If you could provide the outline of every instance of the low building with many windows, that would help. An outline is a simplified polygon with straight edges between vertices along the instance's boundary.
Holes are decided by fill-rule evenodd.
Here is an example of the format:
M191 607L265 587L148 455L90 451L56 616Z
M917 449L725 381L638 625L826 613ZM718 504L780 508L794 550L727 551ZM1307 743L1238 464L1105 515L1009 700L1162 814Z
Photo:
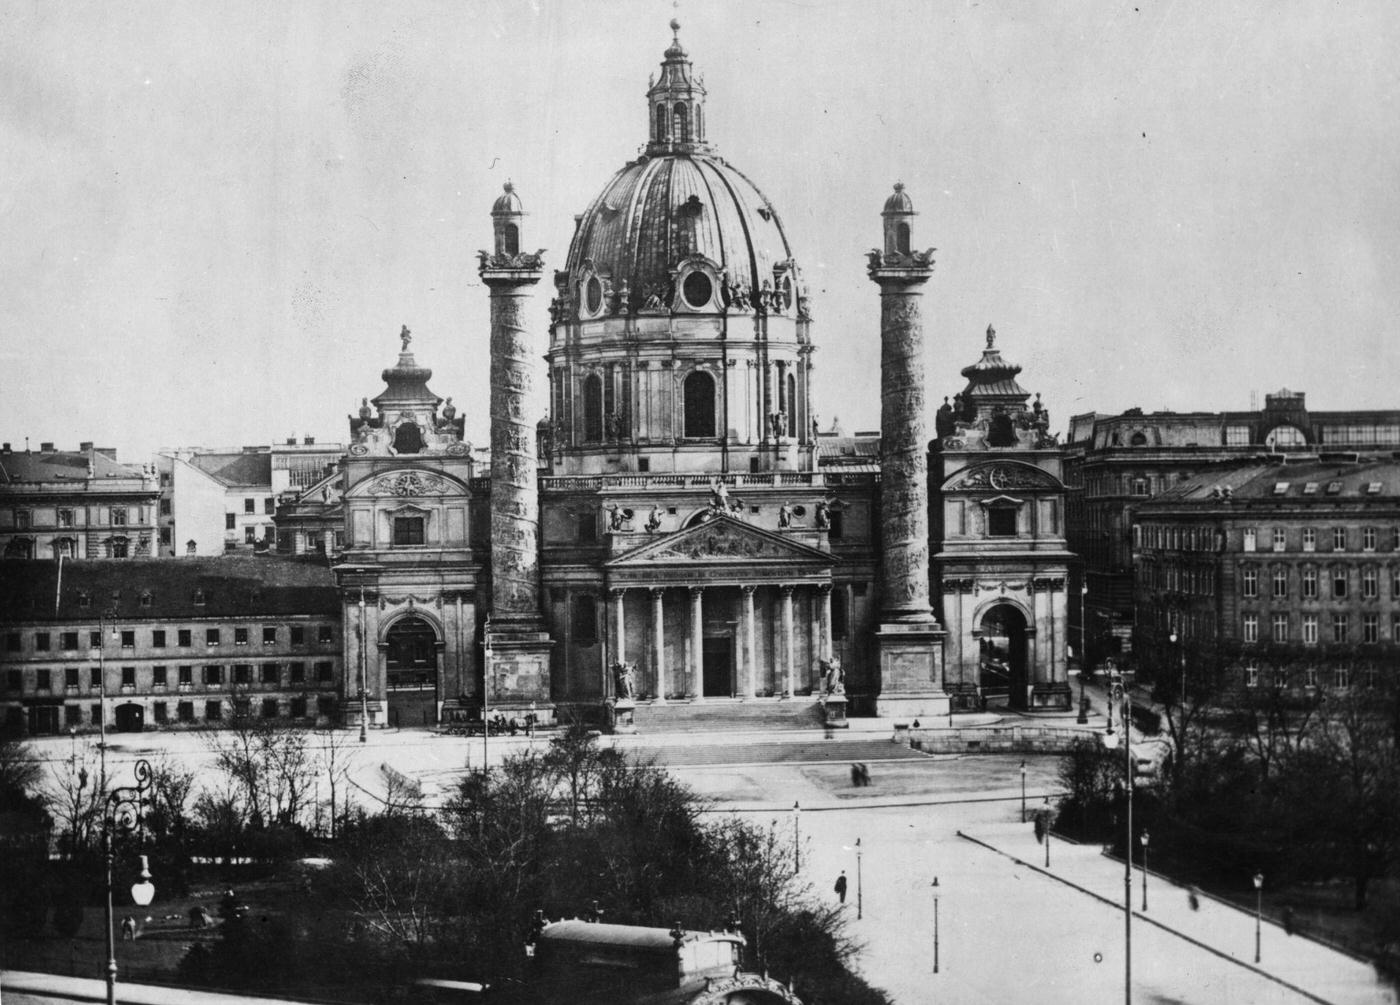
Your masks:
M334 577L323 563L232 556L178 561L22 562L0 584L0 722L10 735L38 735L95 729L105 720L108 729L131 731L175 725L214 725L251 718L314 724L338 721L342 663L340 609Z
M1132 532L1137 619L1133 646L1145 671L1179 670L1182 660L1216 659L1238 677L1229 686L1260 686L1297 688L1350 686L1360 676L1395 672L1400 648L1400 460L1394 455L1325 454L1278 458L1200 475L1139 506Z
M79 559L156 557L158 486L154 472L117 462L115 449L94 447L93 442L83 442L77 451L56 450L54 444L46 442L36 451L14 451L7 442L0 449L0 554L6 559L52 559L60 555Z

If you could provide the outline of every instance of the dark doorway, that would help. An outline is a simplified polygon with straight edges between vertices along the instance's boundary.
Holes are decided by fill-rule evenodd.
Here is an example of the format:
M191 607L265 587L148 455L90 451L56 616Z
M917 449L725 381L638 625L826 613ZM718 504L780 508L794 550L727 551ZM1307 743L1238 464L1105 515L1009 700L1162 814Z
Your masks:
M28 735L51 735L59 733L59 707L55 705L37 705L28 707Z
M703 638L703 696L708 697L733 697L733 639L728 636Z
M420 618L410 617L398 622L390 628L386 636L386 674L389 726L401 728L435 725L438 669L437 635L432 626Z
M979 660L979 684L984 698L1006 695L1012 708L1022 709L1029 707L1026 620L1017 607L1000 602L989 609L982 619Z
M144 707L135 703L127 703L117 706L115 714L115 729L119 732L141 732L144 727Z

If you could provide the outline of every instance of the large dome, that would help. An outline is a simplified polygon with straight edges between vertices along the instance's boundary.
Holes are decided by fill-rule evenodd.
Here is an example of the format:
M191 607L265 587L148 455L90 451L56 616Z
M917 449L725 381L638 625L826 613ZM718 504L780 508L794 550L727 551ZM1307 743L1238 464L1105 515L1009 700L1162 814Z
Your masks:
M610 276L615 288L625 281L632 291L643 296L667 286L678 263L691 256L702 256L724 269L727 282L754 291L774 282L774 267L793 257L779 219L768 200L746 176L716 156L694 152L640 158L618 171L580 219L567 259L567 272L573 276L586 259L600 275Z

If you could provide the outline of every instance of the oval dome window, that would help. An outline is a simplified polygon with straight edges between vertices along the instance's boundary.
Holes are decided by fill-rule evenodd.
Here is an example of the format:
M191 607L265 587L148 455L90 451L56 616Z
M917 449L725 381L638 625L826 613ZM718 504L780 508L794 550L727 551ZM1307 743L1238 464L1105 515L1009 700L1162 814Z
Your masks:
M586 291L586 304L589 315L596 315L602 308L603 291L601 282L597 277L593 277L588 280Z
M708 276L701 271L688 274L683 283L683 294L687 304L693 308L699 309L708 306L713 294L713 286Z

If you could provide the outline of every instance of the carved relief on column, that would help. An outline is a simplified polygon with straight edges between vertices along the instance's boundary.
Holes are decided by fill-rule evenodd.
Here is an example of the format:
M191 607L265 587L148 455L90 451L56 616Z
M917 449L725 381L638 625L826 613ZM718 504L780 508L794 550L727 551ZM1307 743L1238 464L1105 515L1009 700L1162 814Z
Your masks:
M490 361L491 470L492 610L495 619L538 620L540 613L536 434L529 419L535 357L532 335L521 320L529 286L540 279L538 270L482 268L482 277L490 288L491 320Z
M791 698L794 693L794 630L793 599L794 585L782 585L780 589L782 600L783 656L784 681L783 688L785 696Z
M832 583L823 583L818 586L820 634L820 644L819 659L829 661L832 657L832 605L831 601Z
M665 662L663 588L650 588L652 608L653 647L653 667L657 705L666 703L667 681Z
M687 688L687 693L697 701L703 701L703 587L689 587L691 606L690 644L692 676Z
M743 607L743 641L745 672L743 688L744 698L754 698L756 691L756 662L755 658L756 644L755 640L756 630L754 604L755 586L747 585L741 587Z
M615 639L613 649L615 663L626 663L625 640L625 624L624 605L625 589L618 588L609 591L609 596L613 603L615 618L614 625Z

